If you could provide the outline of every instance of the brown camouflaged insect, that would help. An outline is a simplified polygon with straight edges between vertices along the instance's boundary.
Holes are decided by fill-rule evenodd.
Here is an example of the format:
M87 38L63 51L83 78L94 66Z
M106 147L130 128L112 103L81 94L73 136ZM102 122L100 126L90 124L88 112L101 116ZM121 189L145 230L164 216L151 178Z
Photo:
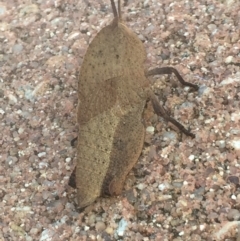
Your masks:
M79 127L77 151L77 164L75 169L78 204L80 208L85 207L94 202L97 197L107 195L117 195L121 194L126 177L137 161L141 153L144 141L145 129L142 120L142 113L147 100L151 100L155 112L160 116L173 123L186 135L194 137L192 133L187 130L179 123L168 115L164 109L159 103L156 97L150 88L150 84L147 76L154 75L174 73L180 82L184 85L192 87L197 90L198 86L184 81L176 69L171 67L157 68L146 73L144 66L146 54L143 44L136 34L127 27L122 20L121 13L121 1L118 0L118 11L116 8L114 1L111 1L114 17L112 23L101 30L89 45L81 67L78 85L78 119ZM70 185L75 186L72 182L73 178L70 178Z

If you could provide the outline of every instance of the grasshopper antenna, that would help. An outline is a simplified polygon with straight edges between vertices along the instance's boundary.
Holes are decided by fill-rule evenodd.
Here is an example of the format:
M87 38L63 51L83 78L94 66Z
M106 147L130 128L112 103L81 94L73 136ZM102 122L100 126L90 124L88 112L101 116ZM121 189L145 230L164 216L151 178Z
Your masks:
M119 0L118 1L118 14L120 22L122 19L121 4L121 1Z
M111 0L112 10L113 10L114 18L118 18L118 15L116 7L114 0ZM119 1L118 0L118 2L119 2Z

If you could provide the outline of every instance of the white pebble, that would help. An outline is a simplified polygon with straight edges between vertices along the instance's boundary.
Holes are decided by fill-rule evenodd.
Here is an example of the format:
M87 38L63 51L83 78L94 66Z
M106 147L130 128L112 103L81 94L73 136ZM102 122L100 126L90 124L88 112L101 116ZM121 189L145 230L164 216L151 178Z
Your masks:
M86 231L87 231L91 228L89 226L85 226L84 229Z
M191 155L187 158L191 161L193 161L195 157L194 155Z
M146 129L147 132L151 134L154 134L154 127L152 126L148 126Z
M162 191L166 188L165 184L160 184L159 186L158 184L158 188L161 192Z
M230 144L235 150L240 150L240 139L234 139L236 140L232 140L231 139Z
M2 109L0 109L0 114L4 115L3 114L6 112Z
M8 96L10 103L14 104L17 103L17 99L14 95L10 94Z
M80 34L79 32L75 32L71 34L70 35L68 38L68 40L70 40L78 38Z
M193 227L192 225L192 230L197 230L197 226L195 224Z
M232 194L231 199L236 200L237 198L234 194L233 196Z
M172 199L172 195L160 195L158 198L159 201L164 201Z
M237 111L231 114L231 121L236 121L237 123L240 119L240 111Z
M20 138L19 137L15 137L14 140L16 142L20 140Z
M42 157L46 155L46 152L40 152L39 154L38 152L38 157Z
M149 4L149 0L145 0L144 3L144 7L147 7Z
M203 73L207 74L209 71L204 67L202 67L201 70Z
M195 194L190 194L190 198L193 199L195 198Z
M125 232L127 225L128 224L126 220L122 218L119 223L118 228L116 232L117 232L118 236L123 236Z
M203 122L206 124L212 123L210 122L213 120L210 119L208 119Z
M137 187L139 190L143 190L145 188L145 184L141 183L137 185Z
M71 158L69 157L64 160L68 163L71 161Z
M48 163L44 162L39 162L39 167L40 169L47 168L48 167Z
M24 132L24 129L20 127L18 130L18 133L21 134Z
M183 236L184 235L184 231L181 231L179 234L179 236Z
M203 231L205 229L205 225L203 224L199 226L200 231Z
M45 229L41 234L39 241L40 239L40 241L44 241L51 240L54 236L56 234L54 230L52 229Z
M233 60L233 56L229 56L225 59L225 63L228 64L232 62Z

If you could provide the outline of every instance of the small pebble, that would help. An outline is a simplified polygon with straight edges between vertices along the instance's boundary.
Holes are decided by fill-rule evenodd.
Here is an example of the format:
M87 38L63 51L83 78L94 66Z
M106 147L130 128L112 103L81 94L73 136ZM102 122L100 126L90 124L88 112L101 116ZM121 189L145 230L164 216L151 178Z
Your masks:
M235 209L230 209L227 215L227 216L230 221L234 221L232 220L236 221L240 219L240 214L239 210Z
M113 234L114 231L113 228L109 227L107 227L105 231L107 232L105 233L112 234Z
M154 134L154 129L156 129L152 126L148 126L146 129L147 132L151 134Z
M240 150L240 139L235 139L233 140L232 141L231 139L230 144L234 149L239 150Z
M237 196L233 195L230 197L234 200L236 200L236 197Z
M184 235L184 231L181 231L179 234L179 236L183 236Z
M128 224L126 220L122 218L119 223L118 228L116 232L117 232L118 236L123 236L126 230L127 226L127 224Z
M194 155L191 155L187 158L191 161L193 161L195 157Z
M38 152L38 157L42 157L46 155L46 152L40 152L39 154Z
M69 157L64 160L68 163L71 161L71 158Z
M96 215L95 214L91 214L88 219L88 223L91 227L95 222L96 220Z
M218 140L220 141L216 141L216 145L220 148L225 148L226 144L225 140Z
M145 184L141 183L137 185L137 187L139 190L143 190L146 186Z
M160 184L159 186L158 184L158 188L161 192L162 191L166 188L166 185L164 184Z
M20 44L15 44L12 49L13 53L16 54L20 54L23 49L23 46Z
M199 226L200 231L203 231L205 228L206 227L205 224Z
M229 56L225 59L225 63L228 64L232 62L233 60L233 56Z
M101 232L105 230L106 228L106 226L104 222L99 221L99 222L96 223L95 227L97 231Z

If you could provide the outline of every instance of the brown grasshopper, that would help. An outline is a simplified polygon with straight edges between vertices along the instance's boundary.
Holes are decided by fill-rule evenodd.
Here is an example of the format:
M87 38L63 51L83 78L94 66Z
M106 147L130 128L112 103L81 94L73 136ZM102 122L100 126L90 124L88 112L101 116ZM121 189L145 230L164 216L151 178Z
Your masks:
M194 134L187 130L178 122L167 114L165 110L160 104L150 87L148 76L154 75L174 73L179 81L184 85L189 86L198 91L198 86L184 81L176 69L169 67L157 68L147 72L144 68L144 63L146 59L146 52L143 44L136 34L129 29L123 22L121 14L121 1L118 0L118 10L113 0L111 2L114 18L110 24L102 29L92 41L89 46L82 64L78 84L78 119L79 127L77 151L77 164L75 169L77 193L78 204L80 208L85 207L94 202L97 197L107 195L119 195L122 191L126 177L137 161L141 153L144 141L145 133L145 129L142 120L142 114L147 101L151 100L154 110L157 114L175 125L185 134L194 138Z

